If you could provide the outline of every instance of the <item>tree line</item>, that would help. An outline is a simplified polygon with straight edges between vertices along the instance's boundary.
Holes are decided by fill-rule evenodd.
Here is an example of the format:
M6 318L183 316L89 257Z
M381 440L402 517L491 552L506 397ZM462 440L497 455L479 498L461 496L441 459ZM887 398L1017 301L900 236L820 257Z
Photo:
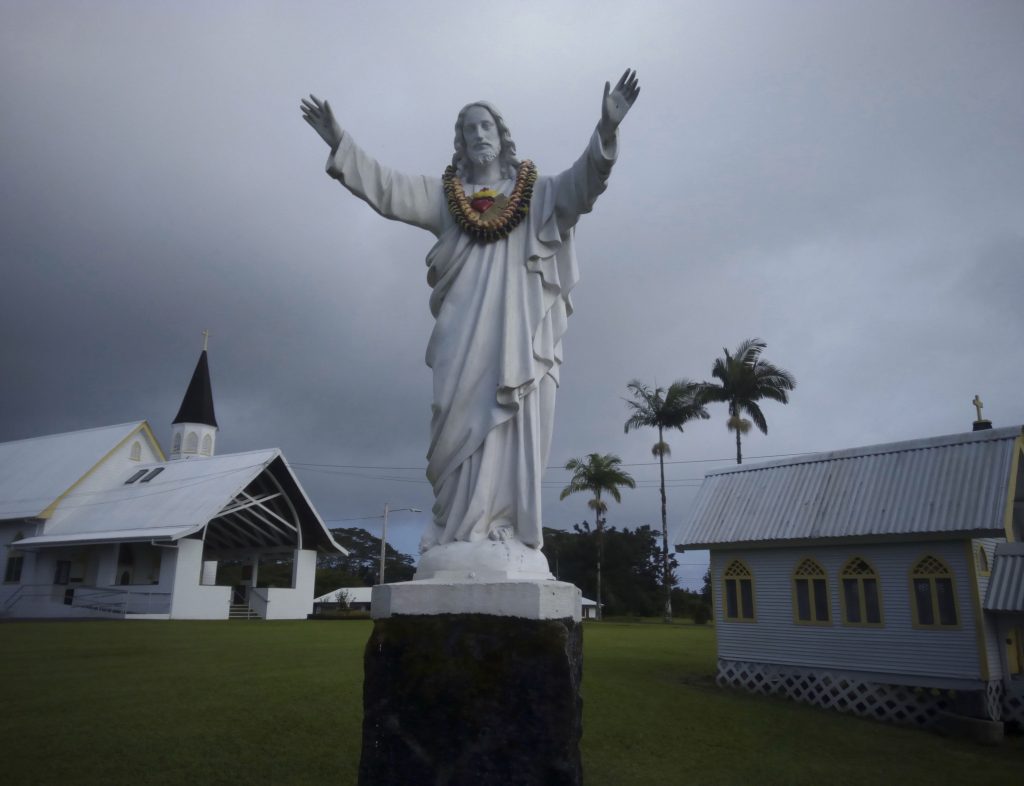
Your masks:
M589 598L597 595L597 557L603 539L602 581L603 613L612 616L657 616L663 608L662 594L665 564L669 566L671 584L675 583L676 557L670 554L667 561L658 542L659 532L648 525L621 528L607 527L600 532L585 521L568 531L544 528L545 551L551 571L557 579L574 584ZM673 591L673 606L676 616L691 617L702 624L710 618L710 604L698 593L676 587Z
M315 586L315 598L338 588L372 586L379 582L381 539L362 528L352 527L332 529L331 533L337 543L349 551L348 555L333 553L320 555L317 562ZM385 576L390 583L412 580L415 570L415 562L413 557L400 552L387 543L385 558Z

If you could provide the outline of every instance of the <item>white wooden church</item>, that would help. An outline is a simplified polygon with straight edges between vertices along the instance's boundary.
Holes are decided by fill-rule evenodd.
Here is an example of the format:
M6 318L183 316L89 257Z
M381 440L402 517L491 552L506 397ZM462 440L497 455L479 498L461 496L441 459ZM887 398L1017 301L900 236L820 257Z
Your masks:
M0 562L5 572L0 591L0 616L29 618L224 619L235 617L300 620L312 611L317 552L342 552L278 449L216 456L216 424L207 355L204 347L172 428L170 456L165 455L146 420L0 444ZM271 561L291 564L290 587L259 587L259 566ZM217 584L218 565L226 560L242 566L231 585Z
M718 654L718 683L884 720L929 726L948 713L989 721L1024 720L1024 435L1020 426L992 430L980 417L974 432L837 451L714 471L705 476L681 547L709 550Z

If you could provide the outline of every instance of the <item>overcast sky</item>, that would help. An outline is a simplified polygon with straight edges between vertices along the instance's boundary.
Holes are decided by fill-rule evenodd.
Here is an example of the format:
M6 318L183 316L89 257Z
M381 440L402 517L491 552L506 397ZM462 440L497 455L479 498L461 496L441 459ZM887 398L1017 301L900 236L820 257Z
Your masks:
M164 445L208 328L220 453L280 446L325 520L378 530L383 506L430 508L431 491L423 476L432 385L423 357L431 326L424 259L433 238L421 230L383 220L324 174L326 146L300 118L299 97L311 92L330 99L342 125L379 160L404 171L439 175L451 157L454 116L468 101L486 99L502 108L521 154L552 175L579 156L599 116L602 83L636 67L643 91L620 131L620 153L607 191L576 229L582 274L565 348L544 514L548 526L569 527L590 514L581 494L559 503L566 459L595 451L618 453L640 483L608 511L609 526L660 525L653 431L623 435L625 383L708 378L714 358L749 336L767 340L766 358L790 370L799 382L789 405L764 404L770 432L745 439L750 459L969 431L977 392L996 426L1024 423L1024 363L1024 2L706 2L328 3L0 2L0 26L0 442L147 418ZM723 406L669 438L669 533L677 540L700 478L735 454ZM396 546L412 553L426 517L400 512L390 520ZM683 555L683 582L699 584L703 554Z

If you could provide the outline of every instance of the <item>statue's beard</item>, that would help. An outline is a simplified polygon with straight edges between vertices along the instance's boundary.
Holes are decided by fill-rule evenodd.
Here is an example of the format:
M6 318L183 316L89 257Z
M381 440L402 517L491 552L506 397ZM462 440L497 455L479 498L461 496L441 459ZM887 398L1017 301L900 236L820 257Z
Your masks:
M485 166L490 164L497 158L498 154L490 148L486 150L474 151L466 151L471 162L476 166Z

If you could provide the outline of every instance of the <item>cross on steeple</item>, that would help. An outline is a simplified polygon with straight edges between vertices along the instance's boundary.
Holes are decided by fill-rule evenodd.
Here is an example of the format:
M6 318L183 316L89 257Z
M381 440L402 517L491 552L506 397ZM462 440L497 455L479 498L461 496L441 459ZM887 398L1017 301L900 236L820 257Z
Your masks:
M208 339L210 334L208 330L205 329L201 332L204 338L203 345L203 352L207 351L208 347Z
M982 415L983 402L981 401L980 397L977 393L971 403L976 407L977 416L976 420L980 421L983 420Z

